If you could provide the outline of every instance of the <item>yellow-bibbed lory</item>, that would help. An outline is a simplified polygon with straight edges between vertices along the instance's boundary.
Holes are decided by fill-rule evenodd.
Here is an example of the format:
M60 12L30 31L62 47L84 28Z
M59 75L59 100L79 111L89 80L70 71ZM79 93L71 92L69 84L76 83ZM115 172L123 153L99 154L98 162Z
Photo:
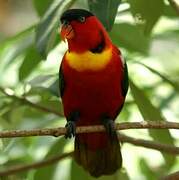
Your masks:
M120 146L114 126L114 120L120 112L123 106L128 88L128 79L127 66L122 57L119 49L111 42L110 38L105 29L98 19L89 11L81 9L69 9L63 13L60 20L62 25L61 30L61 35L62 39L66 39L68 43L68 49L63 58L61 65L59 74L60 78L60 89L64 112L67 122L66 126L67 130L66 137L70 137L75 136L75 146L74 157L77 163L89 172L93 176L98 177L102 175L108 175L112 174L122 166L122 159L120 150ZM105 126L106 132L85 133L81 134L75 134L75 130L76 126L100 125L101 124Z

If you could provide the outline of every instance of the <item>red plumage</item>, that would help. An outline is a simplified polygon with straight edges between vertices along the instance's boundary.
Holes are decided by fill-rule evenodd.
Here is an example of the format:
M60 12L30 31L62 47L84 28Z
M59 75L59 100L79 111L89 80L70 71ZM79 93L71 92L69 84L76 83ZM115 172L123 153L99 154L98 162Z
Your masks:
M99 71L89 71L79 72L70 68L64 57L62 64L63 73L65 76L65 81L67 85L65 88L64 94L62 98L63 102L65 116L67 117L72 112L76 110L80 110L80 117L78 121L77 120L77 125L81 126L82 125L94 125L101 124L100 119L101 119L101 115L105 113L109 115L113 119L115 119L119 109L124 103L124 98L122 95L122 90L120 83L123 78L123 67L122 62L120 59L119 52L116 51L116 48L113 48L113 54L112 59L108 65L103 69ZM84 137L87 139L83 140L88 144L90 149L96 150L97 148L105 146L106 138L104 134L100 133L96 136L96 133L92 133L90 134L80 135L80 137Z
M73 9L67 11L62 15L61 20L63 25L61 32L62 36L68 40L68 53L73 53L81 54L85 52L91 52L98 55L107 49L112 49L112 55L109 61L103 68L97 69L87 69L82 71L74 68L70 65L66 55L64 55L61 66L60 73L64 80L59 83L64 86L61 88L61 94L64 110L64 114L68 120L73 112L79 112L79 116L75 120L75 124L79 126L98 125L103 123L101 121L103 116L108 116L111 120L115 120L124 103L126 92L127 94L128 82L123 81L127 79L127 67L122 60L120 51L113 45L107 33L102 25L96 17L86 10L77 10ZM118 142L116 133L112 140L111 140L106 132L101 133L85 133L76 135L75 142L75 160L81 165L93 176L97 177L105 174L108 175L114 173L117 169L121 167L122 161L120 150L120 146ZM85 22L80 22L79 18L85 17ZM75 59L76 62L83 61L80 59ZM99 162L103 163L99 166Z

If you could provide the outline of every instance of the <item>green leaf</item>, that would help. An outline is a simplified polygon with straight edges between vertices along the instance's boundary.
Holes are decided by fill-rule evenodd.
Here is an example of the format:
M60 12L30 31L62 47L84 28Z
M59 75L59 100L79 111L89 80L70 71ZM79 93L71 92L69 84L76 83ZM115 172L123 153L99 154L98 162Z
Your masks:
M80 166L73 160L72 159L71 166L71 170L70 175L71 173L71 179L69 180L96 180L96 178L92 177L89 173ZM126 171L124 170L126 169L121 169L119 170L115 173L113 175L103 176L99 177L98 180L115 180L119 179L124 180L129 180L129 178ZM100 167L100 164L99 165Z
M60 95L59 80L57 76L59 75L56 74L54 75L44 75L36 77L29 81L28 83L33 87L41 88L42 90L46 90L50 92L52 94L57 97L61 96ZM44 87L43 83L44 84L47 85ZM50 83L47 82L50 81ZM48 87L47 84L48 84L49 84ZM39 85L40 83L40 87Z
M144 176L145 174L146 180L154 180L158 179L157 175L156 174L149 165L148 165L146 160L142 158L141 158L139 163L141 171L141 172Z
M41 107L45 107L49 109L59 113L59 114L63 115L63 108L62 104L59 99L57 100L53 100L49 99L51 100L45 100L47 101L43 100L45 101L41 101L38 103L36 104L43 106Z
M143 90L142 90L138 87L130 80L130 86L133 97L140 111L142 116L143 116L144 120L149 121L165 121L165 119L158 108L154 106L145 94ZM166 143L174 145L174 141L169 131L170 130L149 130L149 133L152 138L157 141L162 143ZM175 161L175 157L173 156L168 155L164 153L162 153L166 161L166 165L167 167L171 167L174 163Z
M14 59L20 55L25 53L28 48L33 44L34 38L34 27L36 26L33 26L29 28L11 38L10 38L3 42L0 46L0 64L1 62L0 70L2 73L7 69L9 65L14 62Z
M83 179L87 180L90 180L91 179L89 174L72 159L71 164L71 173L70 171L71 176L71 180L85 180Z
M128 175L125 169L121 169L120 171L119 169L118 178L116 179L126 180L130 180Z
M49 7L51 3L53 3L54 0L33 0L33 3L36 10L39 16L42 16L46 11Z
M149 70L153 73L157 75L164 81L172 86L176 92L177 93L179 93L179 84L178 83L171 80L165 75L160 72L159 72L152 68L140 62L136 61L136 63L141 65L148 69Z
M59 83L59 79L56 79L48 88L49 91L54 95L58 97L60 96L60 92Z
M7 38L2 42L1 41L0 48L1 49L5 46L10 44L18 40L23 37L28 35L28 34L33 32L36 26L37 25L33 25L28 28L18 33L11 37Z
M131 79L130 82L130 86L132 94L137 105L144 119L144 120L157 121L155 120L159 121L164 120L164 117L162 116L160 111L154 106L153 105L146 95L145 94L143 90L139 89L140 88L136 86L132 81Z
M52 156L53 155L57 155L57 152L59 154L63 152L65 145L67 142L67 141L64 137L60 137L62 138L58 138L60 139L56 141L52 146L46 156L46 158L48 158Z
M147 54L149 49L149 38L145 37L139 30L135 25L125 23L121 23L119 24L115 24L110 34L112 40L114 44L120 47L123 47L127 49L132 52L139 52L143 54Z
M102 23L108 32L109 31L111 30L114 23L115 18L117 13L118 6L120 5L121 1L122 0L88 0L89 7L92 12L97 16Z
M58 42L59 36L59 34L57 37L57 33L60 17L61 15L64 10L72 5L74 1L72 0L67 2L62 0L55 0L51 5L42 18L36 30L36 47L39 53L45 58L49 51L53 48L56 43L54 42ZM65 2L67 3L64 3Z
M31 47L30 47L27 53L25 58L24 58L23 62L20 67L19 70L19 77L20 81L24 80L34 69L39 63L41 60L41 58L39 54L33 46Z
M39 83L40 85L41 86L45 83L46 85L49 80L51 81L52 77L54 80L54 75L40 75L34 78L27 82L33 87L39 87Z
M154 26L162 14L163 12L164 4L163 0L128 0L128 1L130 5L131 11L133 16L136 21L136 22L143 30L146 35L150 34Z
M160 104L159 106L161 109L166 108L168 108L169 104L169 102L170 104L172 100L173 101L177 96L176 92L175 91L173 92L168 96L164 98L163 99Z
M166 5L164 6L163 15L171 18L177 18L178 16L178 15L174 9L175 8L171 7L171 5Z
M52 164L54 165L47 166L39 169L35 172L34 176L34 180L38 180L45 179L49 180L53 179L53 177L57 167L57 164ZM46 156L45 155L45 159L49 158L58 154L58 155L62 153L65 145L67 141L63 138L61 138L54 144L53 144L50 150Z

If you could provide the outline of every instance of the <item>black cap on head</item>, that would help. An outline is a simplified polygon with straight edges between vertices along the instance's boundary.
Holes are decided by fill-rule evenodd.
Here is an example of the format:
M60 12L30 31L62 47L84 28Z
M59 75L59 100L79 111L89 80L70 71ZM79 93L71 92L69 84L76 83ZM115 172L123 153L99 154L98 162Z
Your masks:
M64 20L69 21L76 20L80 18L81 16L85 17L94 16L92 13L84 9L70 9L66 11L62 14L62 15L60 19L62 23Z

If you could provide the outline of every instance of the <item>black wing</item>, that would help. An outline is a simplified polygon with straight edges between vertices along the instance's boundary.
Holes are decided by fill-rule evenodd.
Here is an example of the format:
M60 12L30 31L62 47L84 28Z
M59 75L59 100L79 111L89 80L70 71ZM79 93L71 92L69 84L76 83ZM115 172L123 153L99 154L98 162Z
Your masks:
M129 85L128 74L128 70L126 62L124 64L124 73L123 71L124 74L121 86L122 88L122 95L125 97L127 93Z
M122 94L125 99L128 89L129 85L128 74L128 70L126 62L124 62L123 71L124 75L123 73L123 80L119 83L121 83L122 93ZM123 104L119 106L116 112L115 118L118 116L121 111L123 107L124 103Z
M62 70L62 66L61 65L59 72L59 83L60 95L62 99L63 93L64 95L65 84L64 75Z

